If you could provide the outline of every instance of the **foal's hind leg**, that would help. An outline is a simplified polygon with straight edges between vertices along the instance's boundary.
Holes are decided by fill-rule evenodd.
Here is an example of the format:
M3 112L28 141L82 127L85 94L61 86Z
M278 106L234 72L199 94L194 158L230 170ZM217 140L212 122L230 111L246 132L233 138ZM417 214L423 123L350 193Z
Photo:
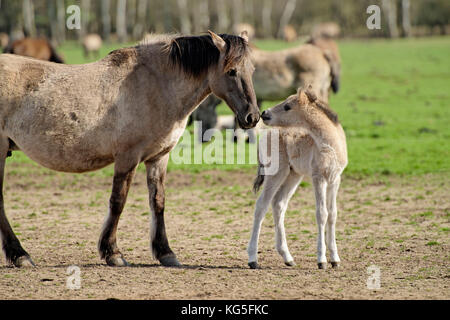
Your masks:
M279 189L272 200L273 216L275 228L275 234L276 248L278 252L282 257L284 261L287 266L294 266L295 263L289 251L287 244L285 231L284 224L284 219L288 204L290 199L295 192L296 189L302 178L302 176L298 174L291 170L289 175L283 184Z
M128 264L117 246L116 239L116 233L119 220L125 204L128 193L137 165L135 163L131 166L123 166L128 168L122 170L120 162L116 162L111 196L109 206L109 213L105 221L101 235L99 240L98 247L101 258L106 260L107 264L111 266L125 266Z
M149 202L152 213L151 236L151 245L153 256L160 261L163 266L180 266L175 254L174 254L169 245L166 233L164 218L165 196L164 185L169 154L168 154L155 161L146 161L145 163L147 171L147 181L149 193Z
M249 242L247 250L248 254L248 264L251 269L256 269L260 267L257 262L258 246L258 241L262 223L267 212L269 206L274 196L287 177L289 172L289 166L284 166L279 168L279 171L275 175L271 176L265 176L264 188L256 203L254 214L253 230L252 231L251 238Z
M328 248L330 252L330 260L333 268L338 268L340 261L337 248L335 234L335 228L337 217L337 206L336 202L337 194L340 183L340 177L333 183L328 185L327 190L327 201L328 215L326 235L327 243Z
M0 138L0 236L2 247L6 257L7 262L11 263L17 267L34 266L34 264L27 252L22 247L19 241L15 235L7 219L4 208L3 193L3 186L5 162L9 147L9 143L7 138Z

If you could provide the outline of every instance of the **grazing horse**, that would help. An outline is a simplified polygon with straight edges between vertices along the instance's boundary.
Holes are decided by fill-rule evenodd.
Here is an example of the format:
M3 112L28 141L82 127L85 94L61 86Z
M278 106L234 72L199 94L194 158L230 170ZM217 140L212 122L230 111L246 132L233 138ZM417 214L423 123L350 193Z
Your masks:
M26 38L14 41L5 48L4 53L8 53L35 58L41 60L59 63L64 63L63 59L58 55L53 47L47 39L41 38Z
M251 62L245 32L240 36L218 35L210 31L209 35L195 36L160 36L145 44L113 51L103 59L93 63L81 65L60 65L14 55L0 55L0 191L3 184L4 168L6 157L12 150L21 150L33 160L46 167L58 171L78 173L97 170L114 162L114 175L108 213L98 243L99 254L111 267L128 265L116 244L116 233L119 221L136 168L140 162L145 162L150 206L152 215L151 246L154 257L164 266L178 266L179 262L170 247L165 230L164 215L165 198L164 185L169 154L184 131L189 115L211 92L224 100L236 115L241 126L248 128L254 127L260 119L252 82L253 66ZM22 248L5 215L2 193L0 193L0 236L7 261L18 267L33 264L29 254Z
M95 56L95 58L98 58L100 54L100 50L102 46L102 41L101 37L97 34L87 34L83 39L82 43L85 60L86 58L87 60L92 52Z
M284 224L284 218L288 203L304 175L312 177L314 187L316 204L316 219L318 227L317 252L318 266L322 270L327 267L326 246L330 251L330 258L333 268L338 267L340 260L337 249L335 235L335 227L337 216L336 199L342 173L348 162L345 134L336 114L331 110L325 102L319 100L315 94L310 91L300 89L297 94L290 97L280 104L263 112L261 117L266 125L280 127L279 134L279 169L274 175L264 175L265 166L260 163L254 185L255 192L264 182L264 188L256 203L252 235L248 246L249 264L250 268L258 268L257 258L258 248L258 241L262 222L270 204L272 205L275 230L276 248L287 266L295 265L287 245Z
M253 75L253 81L259 107L261 107L263 101L268 100L273 101L285 99L286 96L296 93L298 87L312 85L314 89L323 101L328 102L329 92L331 88L336 94L339 88L340 68L340 61L338 49L336 43L330 39L318 39L314 38L308 43L293 48L277 51L268 51L260 50L255 47L252 48L252 61L255 67L255 71ZM207 105L209 101L204 101L197 110L197 113L210 112L211 106ZM248 130L249 141L254 141L255 134L254 130ZM203 131L211 128L205 122L202 127ZM234 125L237 129L238 124Z

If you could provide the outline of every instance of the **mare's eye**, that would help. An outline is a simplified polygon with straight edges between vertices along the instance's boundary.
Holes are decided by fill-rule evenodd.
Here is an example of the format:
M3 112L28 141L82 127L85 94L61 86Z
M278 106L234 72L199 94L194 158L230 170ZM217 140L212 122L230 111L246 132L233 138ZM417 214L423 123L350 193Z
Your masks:
M291 108L291 106L287 104L284 106L284 110L287 111L289 111Z
M232 70L228 71L228 75L232 77L235 77L237 73L236 70L237 69L230 69Z

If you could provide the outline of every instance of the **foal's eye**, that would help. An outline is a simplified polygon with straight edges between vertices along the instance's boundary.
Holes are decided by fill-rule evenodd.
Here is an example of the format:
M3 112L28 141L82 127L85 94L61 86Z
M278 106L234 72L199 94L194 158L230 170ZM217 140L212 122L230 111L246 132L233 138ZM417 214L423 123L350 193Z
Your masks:
M287 104L284 106L284 110L287 111L289 111L291 108L291 106Z
M232 69L228 71L228 75L232 77L235 77L237 73L236 70L237 69Z

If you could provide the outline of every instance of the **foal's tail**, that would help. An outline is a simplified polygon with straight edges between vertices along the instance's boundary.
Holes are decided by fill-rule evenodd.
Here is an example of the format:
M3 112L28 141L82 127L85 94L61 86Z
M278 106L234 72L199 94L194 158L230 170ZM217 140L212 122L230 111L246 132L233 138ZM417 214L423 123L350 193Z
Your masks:
M258 156L258 166L257 175L254 181L253 186L253 192L256 193L257 193L264 182L265 177L264 174L264 167L260 162Z

